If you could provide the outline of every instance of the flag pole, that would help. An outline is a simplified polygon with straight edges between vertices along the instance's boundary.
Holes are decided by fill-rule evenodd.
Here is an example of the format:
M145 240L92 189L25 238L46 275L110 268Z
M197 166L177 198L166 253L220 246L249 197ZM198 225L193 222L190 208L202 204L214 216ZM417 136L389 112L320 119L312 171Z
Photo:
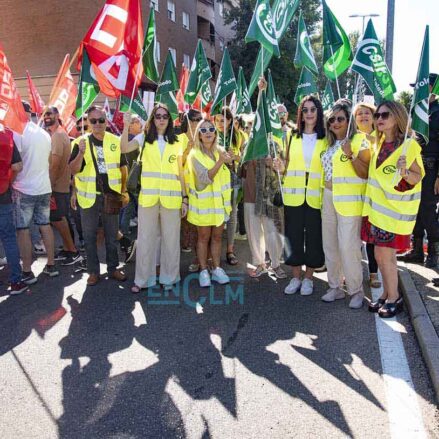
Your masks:
M358 75L356 81L356 83L353 98L352 109L350 113L349 121L348 126L346 137L346 139L348 138L349 134L353 119L353 110L355 106L357 103L357 96L360 83L360 75Z
M224 96L223 101L223 117L224 121L223 128L223 146L225 152L226 150L226 115L226 111L225 106L226 100Z
M142 64L143 56L144 56L144 52L142 49L141 53L141 57L140 57L136 72L135 79L133 87L129 105L128 112L130 112L132 107L132 103L134 98L135 91L137 87L137 82Z
M338 98L341 99L341 95L339 83L338 79L338 75L337 74L335 75L336 81L338 96ZM331 59L332 59L334 55L332 45L330 46L331 50Z

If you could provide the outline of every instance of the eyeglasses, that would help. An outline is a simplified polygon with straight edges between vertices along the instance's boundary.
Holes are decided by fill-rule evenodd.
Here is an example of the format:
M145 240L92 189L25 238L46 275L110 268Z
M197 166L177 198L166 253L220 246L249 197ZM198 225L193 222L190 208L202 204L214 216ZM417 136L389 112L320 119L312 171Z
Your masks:
M169 115L167 114L155 114L154 118L158 120L167 120L169 119Z
M312 107L310 108L304 107L302 110L303 113L306 114L309 112L313 114L317 111L317 108L316 107Z
M190 118L189 120L192 122L199 122L203 119L201 117L199 118Z
M386 111L382 112L375 112L373 116L374 120L378 120L380 118L384 119L382 120L387 120L389 117L391 113L389 111Z
M200 130L199 130L201 134L205 134L209 132L212 133L214 133L216 131L215 127L212 126L208 128L200 128Z
M105 117L101 117L97 119L93 118L90 118L89 121L92 125L94 125L98 123L102 124L106 122L106 118Z
M337 116L339 117L332 117L328 119L328 123L331 124L333 124L336 120L339 123L341 123L345 121L346 121L346 117L342 116Z
M285 117L287 113L283 111L282 111L278 113L279 115L279 117Z

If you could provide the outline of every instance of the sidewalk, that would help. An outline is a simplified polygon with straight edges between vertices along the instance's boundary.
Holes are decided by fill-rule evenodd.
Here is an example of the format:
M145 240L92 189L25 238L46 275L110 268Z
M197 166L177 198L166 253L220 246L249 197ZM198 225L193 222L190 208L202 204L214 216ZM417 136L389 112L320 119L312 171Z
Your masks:
M422 352L423 356L428 368L436 394L436 398L439 403L439 287L435 287L431 281L434 277L439 277L439 271L426 268L422 265L398 262L400 287L406 303Z

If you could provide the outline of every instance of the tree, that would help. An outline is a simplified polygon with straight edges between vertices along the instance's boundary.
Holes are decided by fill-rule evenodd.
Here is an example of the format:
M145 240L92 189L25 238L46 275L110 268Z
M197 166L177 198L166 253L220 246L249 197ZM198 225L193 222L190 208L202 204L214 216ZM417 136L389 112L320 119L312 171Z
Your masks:
M413 95L414 94L410 91L403 91L399 93L396 99L396 101L402 104L406 108L407 112L409 112Z

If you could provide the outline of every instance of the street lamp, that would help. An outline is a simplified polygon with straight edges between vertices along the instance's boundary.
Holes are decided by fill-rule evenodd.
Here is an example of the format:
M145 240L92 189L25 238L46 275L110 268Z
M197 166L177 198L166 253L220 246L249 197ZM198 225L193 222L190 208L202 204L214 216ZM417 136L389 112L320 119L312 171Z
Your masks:
M353 18L362 18L362 34L364 34L365 22L365 18L368 17L378 17L379 15L380 14L372 13L370 14L353 14L348 17Z

